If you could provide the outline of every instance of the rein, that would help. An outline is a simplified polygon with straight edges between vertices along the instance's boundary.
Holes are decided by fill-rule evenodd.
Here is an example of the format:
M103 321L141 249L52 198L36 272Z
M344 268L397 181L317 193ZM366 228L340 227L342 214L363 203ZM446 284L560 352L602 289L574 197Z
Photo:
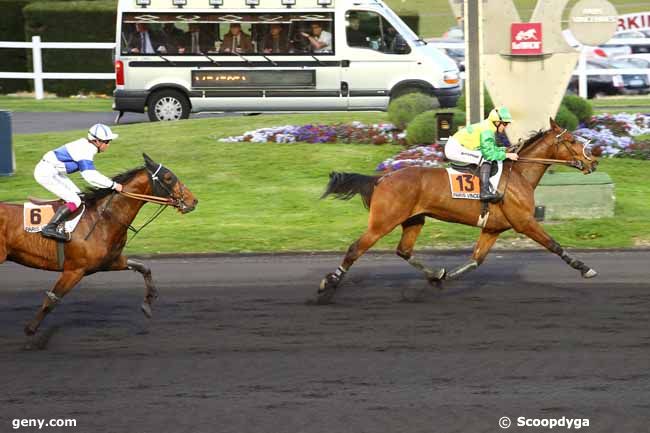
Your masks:
M175 200L171 198L167 197L161 197L129 192L125 191L121 191L120 194L130 198L138 200L157 204L167 206L172 206L175 204Z
M565 165L579 169L583 168L582 162L577 159L578 156L564 141L560 142L560 137L566 133L568 129L564 129L561 133L556 136L555 139L556 144L562 143L576 159L570 160L564 160L541 158L531 158L521 157L515 162L534 163L549 165L558 164ZM583 147L583 153L587 159L591 160L590 159L585 150L589 142L587 140Z

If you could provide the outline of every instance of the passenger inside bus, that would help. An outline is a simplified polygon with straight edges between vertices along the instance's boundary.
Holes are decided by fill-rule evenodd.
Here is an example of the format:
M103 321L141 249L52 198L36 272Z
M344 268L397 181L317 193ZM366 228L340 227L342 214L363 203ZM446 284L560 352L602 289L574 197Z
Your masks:
M290 44L288 35L283 25L277 24L271 24L269 31L264 37L262 43L262 49L264 54L275 54L290 53Z
M357 14L350 14L348 18L348 24L346 29L348 46L353 47L368 47L369 43L367 34L360 29L360 20Z
M175 23L168 23L163 24L162 36L163 35L166 48L168 53L174 54L179 53L179 49L184 45L185 32L183 30L176 27Z
M159 53L165 53L167 52L164 41L164 37L157 32L150 30L146 23L136 23L136 32L130 35L127 45L130 53L152 54Z
M315 21L311 25L311 34L304 32L301 33L302 36L308 40L311 47L311 51L314 53L332 53L332 33L329 32L323 29L321 22Z
M179 49L179 54L203 54L215 50L215 37L209 24L190 23L189 26L188 31L185 36Z
M224 35L224 38L220 48L220 52L225 53L250 53L254 52L251 37L242 31L240 23L231 23L230 26L229 32Z

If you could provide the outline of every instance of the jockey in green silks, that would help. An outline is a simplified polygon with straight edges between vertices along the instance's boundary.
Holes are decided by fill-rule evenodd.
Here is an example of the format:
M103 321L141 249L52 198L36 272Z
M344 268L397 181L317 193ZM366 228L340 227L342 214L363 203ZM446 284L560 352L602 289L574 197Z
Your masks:
M479 166L480 190L480 201L494 201L500 197L491 190L489 179L492 168L492 163L509 159L517 161L518 157L517 153L508 153L504 147L500 147L497 143L496 134L504 134L507 127L512 121L512 117L507 107L499 107L493 109L485 120L479 123L473 124L461 129L450 138L445 146L445 155L449 160L468 164L475 164Z

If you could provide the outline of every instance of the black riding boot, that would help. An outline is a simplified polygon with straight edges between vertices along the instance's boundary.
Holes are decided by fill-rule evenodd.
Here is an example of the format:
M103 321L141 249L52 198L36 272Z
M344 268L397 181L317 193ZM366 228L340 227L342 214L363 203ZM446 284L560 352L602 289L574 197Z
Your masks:
M480 177L480 200L487 202L494 202L499 201L501 197L499 194L492 192L490 182L490 177L492 166L492 162L484 162L480 167L479 171Z
M59 207L53 217L47 225L42 228L41 232L42 236L66 242L70 240L69 234L66 233L65 230L59 231L58 226L65 221L72 213L67 206L64 205Z

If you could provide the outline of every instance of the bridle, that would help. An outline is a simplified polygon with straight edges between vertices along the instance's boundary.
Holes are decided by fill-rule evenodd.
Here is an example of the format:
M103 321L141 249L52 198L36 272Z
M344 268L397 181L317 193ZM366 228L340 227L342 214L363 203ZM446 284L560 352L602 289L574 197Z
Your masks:
M579 159L579 155L574 151L572 147L567 144L567 141L560 139L564 134L568 132L568 129L565 129L557 135L556 134L554 143L557 147L561 144L565 146L573 158L574 159L568 160L549 159L541 158L528 158L522 157L518 159L518 161L525 162L545 164L551 165L554 164L561 164L576 168L576 169L581 170L585 169L583 162ZM583 150L582 150L584 158L589 161L593 161L590 154L587 149L587 147L591 140L586 140L576 137L578 139L583 143Z
M145 167L148 173L151 186L155 195L148 195L124 191L118 192L123 196L137 200L158 204L161 206L139 229L130 224L125 224L117 220L118 223L134 233L129 241L129 243L146 227L161 215L164 210L169 206L174 207L182 211L188 208L188 207L181 198L175 198L171 189L161 181L158 175L163 167L161 163L153 174L148 167ZM100 216L104 214L110 207L116 192L114 191L108 201L100 211ZM97 219L86 236L85 241L89 238L97 226L99 219ZM157 189L162 189L167 195L167 197L162 196L157 193ZM183 197L184 187L181 183L180 192ZM179 181L175 178L172 188Z
M160 163L155 172L151 172L147 166L146 169L149 175L150 182L154 195L148 195L123 191L119 193L125 196L134 199L166 206L171 206L184 211L187 207L182 198L173 197L173 192L170 187L163 183L158 175L163 167ZM184 192L184 185L181 184L180 189L180 196L182 197ZM161 189L166 195L165 197L158 193ZM175 178L174 185L179 181Z

